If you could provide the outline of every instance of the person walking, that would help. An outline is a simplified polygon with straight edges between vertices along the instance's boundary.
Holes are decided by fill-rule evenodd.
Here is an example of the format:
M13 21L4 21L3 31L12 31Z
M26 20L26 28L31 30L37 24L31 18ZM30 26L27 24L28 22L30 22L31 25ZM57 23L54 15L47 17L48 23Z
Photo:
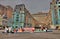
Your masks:
M5 31L5 33L8 32L8 27L5 27L4 33Z

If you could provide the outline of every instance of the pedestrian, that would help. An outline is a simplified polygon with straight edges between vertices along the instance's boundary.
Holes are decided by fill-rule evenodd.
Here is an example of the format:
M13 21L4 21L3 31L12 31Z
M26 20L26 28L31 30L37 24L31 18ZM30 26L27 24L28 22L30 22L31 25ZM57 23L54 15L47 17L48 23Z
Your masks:
M12 30L12 27L10 27L8 28L9 32L10 34Z
M5 32L4 30L5 33L8 32L8 27L5 27Z
M48 28L45 28L45 29L47 33Z

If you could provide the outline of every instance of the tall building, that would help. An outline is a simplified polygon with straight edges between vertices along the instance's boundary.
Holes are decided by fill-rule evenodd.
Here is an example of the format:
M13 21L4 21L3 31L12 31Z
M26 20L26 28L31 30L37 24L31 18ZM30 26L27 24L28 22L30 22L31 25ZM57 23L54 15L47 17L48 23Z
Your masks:
M60 26L60 0L52 0L51 4L50 2L50 6L52 17L52 25L56 26Z
M13 8L10 6L6 6L7 10L6 12L7 14L7 19L8 19L12 18Z
M3 19L1 20L0 21L0 23L2 23L1 25L3 25L3 20L4 19L3 15L4 15L6 11L6 7L2 5L0 5L0 16L1 18L0 19Z
M2 25L4 26L8 26L8 22L12 17L13 8L9 6L6 6L0 5L0 14L2 18Z
M7 26L12 26L11 22L12 24L12 18L13 14L12 16L13 12L13 8L10 6L6 6L7 10L6 11L7 22Z
M56 4L57 8L58 18L58 25L60 25L60 0L55 2L58 2Z
M48 14L48 13L39 12L35 14L32 14L32 15L40 24L40 25L44 26L48 24L47 23L48 18L47 20Z
M58 17L57 8L57 4L56 6L57 1L56 0L52 0L51 4L50 2L50 6L52 17L52 25L54 25L54 26L59 24L58 21Z
M23 4L19 4L21 5L16 5L14 10L13 17L13 25L14 29L15 27L19 27L23 28L25 23L25 11L24 13L25 5Z
M19 4L21 5L16 5L14 11L13 16L12 20L13 19L12 23L12 27L15 28L17 27L18 28L30 27L38 25L38 22L34 19L30 13L26 8L24 4Z

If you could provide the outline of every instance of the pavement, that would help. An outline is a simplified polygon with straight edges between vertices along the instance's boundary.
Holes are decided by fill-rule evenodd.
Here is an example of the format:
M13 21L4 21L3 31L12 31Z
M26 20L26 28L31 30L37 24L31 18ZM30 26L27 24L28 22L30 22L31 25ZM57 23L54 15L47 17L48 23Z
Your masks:
M38 33L40 32L36 33L13 33L15 34L9 33L10 34L6 33L2 33L0 30L0 39L60 39L60 30L53 30L53 32L42 32Z

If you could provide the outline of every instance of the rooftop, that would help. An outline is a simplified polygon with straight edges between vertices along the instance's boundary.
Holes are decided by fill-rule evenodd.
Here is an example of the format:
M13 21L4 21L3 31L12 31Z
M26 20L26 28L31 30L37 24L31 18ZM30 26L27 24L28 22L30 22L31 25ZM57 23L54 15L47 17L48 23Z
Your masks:
M32 15L40 15L49 14L44 12L43 12L39 12Z

